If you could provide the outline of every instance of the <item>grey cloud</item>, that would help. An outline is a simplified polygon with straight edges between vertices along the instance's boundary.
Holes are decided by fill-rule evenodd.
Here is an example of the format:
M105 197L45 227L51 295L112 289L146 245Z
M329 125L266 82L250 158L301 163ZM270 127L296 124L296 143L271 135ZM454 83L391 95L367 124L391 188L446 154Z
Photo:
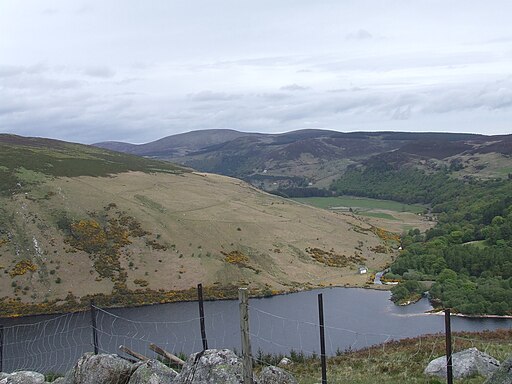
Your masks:
M283 86L279 89L281 90L286 91L302 91L310 89L309 87L306 87L295 84L291 84L289 85Z
M500 110L512 108L512 82L510 78L506 80L484 85L461 86L440 91L438 90L432 91L426 99L423 109L424 113L447 113L456 111L486 109L489 110Z
M355 32L350 33L345 37L349 40L365 40L372 39L373 37L373 35L369 32L368 31L363 29L359 29L359 30Z
M411 115L411 107L412 106L408 105L407 106L401 107L396 108L391 117L394 120L406 120L410 119Z
M241 97L241 95L225 93L226 92L214 92L207 90L196 93L190 94L188 96L191 100L198 101L225 101L237 99Z
M270 93L265 93L255 94L256 97L264 99L267 101L276 101L286 99L288 99L292 96L288 93L281 93L274 92Z
M110 78L114 76L115 76L115 72L111 69L105 66L96 66L92 67L89 67L84 70L83 73L88 76L102 78Z
M0 85L6 88L17 89L21 89L39 91L43 90L52 91L66 89L75 89L81 87L82 83L80 81L74 80L60 79L43 76L34 76L30 77L20 76L16 77L7 77L0 81Z
M76 10L77 15L78 14L83 14L92 13L94 9L91 5L87 4L85 4L81 6Z
M28 66L4 65L0 65L0 77L10 77L17 76L25 74L36 74L44 72L48 69L44 64L39 63L34 65Z
M41 11L41 14L46 15L54 15L60 12L59 11L59 10L55 8L46 8Z

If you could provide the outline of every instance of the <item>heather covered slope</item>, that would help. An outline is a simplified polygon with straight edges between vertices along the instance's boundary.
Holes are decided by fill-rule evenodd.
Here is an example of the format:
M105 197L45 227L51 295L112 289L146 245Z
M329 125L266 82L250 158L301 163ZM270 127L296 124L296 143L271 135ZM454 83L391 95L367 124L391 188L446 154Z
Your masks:
M490 136L471 134L439 133L365 132L346 133L323 130L308 130L294 131L281 134L266 134L246 133L229 130L205 130L165 137L156 141L140 145L127 145L123 143L97 143L100 147L167 160L186 165L202 171L218 173L241 178L262 189L271 191L280 190L296 196L301 192L293 189L308 187L308 191L302 191L304 196L322 193L312 188L327 188L348 169L384 158L396 156L402 164L430 172L445 168L456 169L459 177L471 175L482 178L507 177L512 171L512 135Z
M367 277L356 274L360 263L376 270L390 264L394 236L350 215L331 213L266 194L239 180L211 174L194 173L173 165L68 143L3 136L4 145L0 158L4 189L0 198L0 264L3 277L0 281L2 314L45 312L77 308L85 304L92 294L105 305L125 305L193 298L193 291L187 291L201 281L205 285L207 296L223 297L230 295L232 286L249 286L256 295L333 284L363 285Z

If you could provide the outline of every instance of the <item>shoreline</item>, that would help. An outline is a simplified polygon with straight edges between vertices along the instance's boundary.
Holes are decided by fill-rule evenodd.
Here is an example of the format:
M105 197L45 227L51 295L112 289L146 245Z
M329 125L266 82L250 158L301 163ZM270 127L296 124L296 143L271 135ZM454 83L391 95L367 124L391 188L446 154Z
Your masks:
M183 302L193 302L197 301L197 292L195 287L190 289L181 291L173 291L162 293L165 297L156 298L146 301L141 296L148 294L147 300L151 294L147 292L130 292L127 296L134 297L139 296L139 302L128 304L126 303L112 303L111 299L116 294L104 295L86 296L73 303L61 306L55 306L48 302L46 308L40 308L41 303L34 303L25 305L18 309L26 308L39 309L25 314L23 310L14 311L12 307L10 313L0 317L0 319L6 319L25 318L39 316L58 315L83 312L87 312L90 308L88 302L92 299L96 300L96 305L104 309L136 308L141 307ZM270 294L255 288L250 289L249 297L252 299L260 299L291 294L306 291L335 288L364 289L376 291L389 291L392 286L370 284L358 285L339 284L337 285L328 285L308 286L280 291L271 291ZM225 289L218 287L203 287L206 292L204 301L237 300L238 287L230 286L226 286ZM512 315L470 315L458 313L453 313L450 315L464 318L485 319L501 319L508 320L512 319ZM444 315L443 309L433 309L423 313L438 316ZM395 305L400 306L405 306L414 304L421 300L422 297ZM0 305L5 303L0 301Z
M74 302L58 306L54 304L63 300L55 300L55 302L45 303L28 303L24 305L17 303L15 308L1 308L5 305L9 305L5 300L0 302L0 312L8 314L0 316L0 319L10 319L50 315L60 315L64 314L86 312L90 310L89 302L93 298L96 306L106 309L134 308L164 304L184 302L193 302L197 301L197 291L195 287L187 290L177 291L159 292L162 296L158 298L149 299L152 292L135 292L123 293L127 297L139 297L138 302L129 304L125 303L112 303L112 298L117 294L87 295L81 298L77 298ZM264 292L257 288L249 288L249 297L252 299L259 299L285 295L306 291L310 291L318 289L341 288L356 289L366 289L378 291L389 291L389 287L364 284L360 285L338 284L329 285L307 286L278 291ZM238 300L238 287L231 286L219 287L212 287L204 286L204 301ZM22 308L29 308L27 314ZM148 301L143 300L146 293Z
M463 318L476 319L499 319L508 320L512 319L512 315L471 315L459 313L451 313L450 316L454 316ZM444 310L440 309L433 309L424 313L428 314L440 316L444 316Z

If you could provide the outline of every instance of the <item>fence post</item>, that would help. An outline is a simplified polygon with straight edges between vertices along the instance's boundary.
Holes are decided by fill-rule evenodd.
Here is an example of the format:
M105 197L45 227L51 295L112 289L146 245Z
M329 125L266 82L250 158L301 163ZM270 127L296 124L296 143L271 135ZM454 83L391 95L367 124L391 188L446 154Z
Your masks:
M239 288L239 302L240 316L241 338L242 349L243 363L243 376L244 384L253 384L252 365L252 359L250 342L249 327L248 295L248 292L247 288Z
M197 287L198 299L199 305L200 325L202 341L203 346L203 350L207 350L208 348L208 344L206 334L204 316L203 295L203 290L202 285L200 282Z
M94 354L97 355L98 353L98 337L97 333L96 314L96 309L94 300L92 299L90 302L91 325L92 329L93 342L94 350Z
M3 352L4 330L4 326L2 325L0 325L0 372L3 372Z
M451 326L450 309L445 309L445 327L446 347L447 369L447 384L453 384L453 373L452 350Z
M324 323L323 300L323 294L318 294L318 308L319 312L320 334L320 341L321 357L322 379L322 384L327 384L326 358L325 345Z

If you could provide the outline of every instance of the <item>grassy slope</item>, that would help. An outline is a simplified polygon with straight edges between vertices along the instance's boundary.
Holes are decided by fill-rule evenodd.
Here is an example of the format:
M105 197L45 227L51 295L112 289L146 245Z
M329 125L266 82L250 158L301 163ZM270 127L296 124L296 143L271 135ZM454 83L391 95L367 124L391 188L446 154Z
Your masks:
M369 225L352 217L327 212L259 192L244 182L222 176L190 173L171 165L108 152L94 148L57 142L28 141L16 138L20 143L9 143L10 150L0 152L2 171L13 180L0 199L0 272L5 276L0 281L3 313L15 314L24 309L31 312L53 312L61 304L73 309L85 304L79 300L89 294L111 296L97 296L105 304L123 305L193 298L193 291L186 291L202 281L211 296L227 296L225 287L247 285L260 294L333 284L365 285L365 277L355 274L357 265L353 262L344 267L331 267L315 260L306 248L319 248L343 260L357 253L371 269L379 269L391 262L391 254L371 251L383 242ZM24 153L17 161L15 152Z
M385 384L406 383L423 383L438 384L445 383L446 379L424 376L423 371L430 361L445 354L445 344L444 335L428 335L420 337L391 342L355 352L342 352L339 356L328 358L327 363L328 382L337 383L362 384L373 384L377 382ZM492 332L470 333L457 333L453 335L454 353L468 348L475 347L501 361L510 357L512 353L512 330L500 330ZM308 358L304 360L296 356L294 360L299 361L287 369L298 379L300 384L311 384L321 382L321 368L319 359ZM486 379L477 375L477 377L454 381L460 384L482 384ZM266 360L270 363L276 363L267 356Z

